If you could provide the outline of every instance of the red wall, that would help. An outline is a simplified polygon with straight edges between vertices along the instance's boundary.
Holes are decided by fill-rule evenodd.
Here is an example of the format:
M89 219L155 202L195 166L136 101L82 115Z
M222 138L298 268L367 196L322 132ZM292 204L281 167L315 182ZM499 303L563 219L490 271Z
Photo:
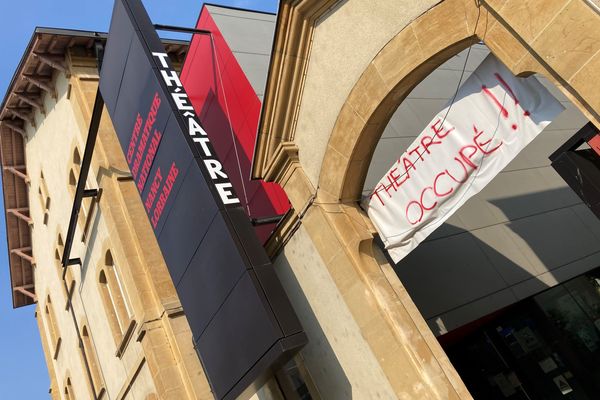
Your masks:
M284 214L290 207L287 197L279 185L257 180L250 180L250 172L260 113L261 103L206 7L203 8L196 28L213 32L212 38L208 35L194 35L180 78L203 125L244 207L251 218L258 218ZM256 227L257 234L264 244L276 225L272 224Z

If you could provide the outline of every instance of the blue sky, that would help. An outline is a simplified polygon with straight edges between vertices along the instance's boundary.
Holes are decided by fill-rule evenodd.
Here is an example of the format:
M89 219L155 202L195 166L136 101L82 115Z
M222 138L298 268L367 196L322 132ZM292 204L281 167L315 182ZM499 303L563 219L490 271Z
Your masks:
M12 306L5 233L4 213L0 212L0 301L0 395L2 399L38 400L48 398L49 381L36 322L34 316L34 305L14 310ZM0 52L2 59L0 66L0 93L4 94L16 68L36 26L76 29L107 32L114 0L28 0L10 1L4 0L0 10ZM142 0L154 23L192 27L194 26L203 2L198 0ZM264 11L275 12L277 7L277 0L212 0L210 3Z

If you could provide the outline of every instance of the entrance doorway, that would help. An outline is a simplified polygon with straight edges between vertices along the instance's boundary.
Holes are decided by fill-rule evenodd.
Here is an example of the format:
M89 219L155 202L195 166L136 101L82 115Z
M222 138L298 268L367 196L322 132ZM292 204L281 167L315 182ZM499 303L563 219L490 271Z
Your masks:
M493 317L474 322L453 332L438 338L450 359L475 399L547 400L562 399L585 400L597 399L600 392L600 337L600 268L498 311Z
M470 200L452 217L404 259L394 266L395 271L475 399L592 399L589 393L599 393L600 370L591 360L600 360L600 294L595 276L588 271L600 265L600 222L572 191L550 165L549 155L589 121L546 79L538 78L566 109L481 192ZM434 71L413 90L393 115L374 153L362 193L368 195L383 175L433 117L452 98L460 79L463 83L490 51L481 42L460 53Z

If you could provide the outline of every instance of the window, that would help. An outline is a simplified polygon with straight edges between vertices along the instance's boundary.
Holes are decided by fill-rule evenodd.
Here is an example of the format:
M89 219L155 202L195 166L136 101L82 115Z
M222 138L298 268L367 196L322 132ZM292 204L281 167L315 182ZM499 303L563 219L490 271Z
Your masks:
M91 388L94 393L94 398L100 398L101 394L104 390L101 377L97 356L87 325L83 325L81 333L83 345L84 354L92 376L93 388Z
M55 250L55 263L57 272L59 279L62 279L62 262L61 264L62 253L59 249L58 246Z
M64 390L64 399L67 400L75 400L75 398L70 378L68 377L66 380Z
M81 157L79 151L77 147L74 148L73 156L73 160L74 168L76 168L77 175L79 175L81 167Z
M73 299L73 295L75 291L76 286L76 282L72 272L70 268L67 268L65 276L65 285L62 286L65 288L66 294L66 309L68 310L70 307Z
M43 221L44 225L48 224L50 204L51 200L49 196L43 172L41 172L40 177L38 190L41 207L44 217Z
M62 257L64 250L64 242L61 234L59 233L58 232L57 239L57 246L55 250L55 263L57 271L59 277L62 281Z
M53 358L56 359L60 348L61 340L57 325L53 307L50 295L47 296L46 304L44 310L45 314L46 324L48 328L49 343L51 348L54 352Z
M77 178L75 175L74 169L72 167L69 173L69 187L72 194L73 196L75 193L75 192L77 184Z
M70 191L74 196L76 188L78 179L80 175L81 167L81 157L79 151L76 146L73 151L72 162L71 169L70 167L68 181Z
M47 332L46 322L44 319L44 314L45 308L41 301L37 305L34 313L38 326L41 342L44 352L46 355L48 372L50 380L50 385L49 392L52 398L60 398L60 386L57 380L55 367L54 363L50 361L51 359L49 355L52 351L52 347L49 343Z
M95 206L96 198L88 197L83 197L78 217L78 223L82 228L81 242L85 242L88 236L88 232L91 226L91 219ZM69 172L68 183L69 189L74 199L79 178L80 177L82 161L80 153L76 146L73 151L72 164ZM87 182L84 188L87 189Z
M70 310L69 309L76 286L76 282L72 273L71 269L67 267L65 274L65 280L66 286L61 284L65 291L66 303L66 310ZM63 279L63 275L62 258L64 250L64 243L60 232L57 236L57 246L55 250L55 263L58 277L61 282Z
M133 324L132 315L125 293L124 288L120 279L118 273L111 251L109 249L105 254L104 265L99 274L99 287L102 299L107 315L112 333L118 348L117 354L119 357L132 331Z

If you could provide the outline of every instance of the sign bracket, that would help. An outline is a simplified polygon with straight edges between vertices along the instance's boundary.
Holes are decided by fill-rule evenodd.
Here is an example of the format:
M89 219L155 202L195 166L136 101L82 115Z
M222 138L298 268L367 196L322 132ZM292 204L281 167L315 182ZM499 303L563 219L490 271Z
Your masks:
M211 31L193 28L182 27L167 25L159 24L155 24L153 25L156 30L171 31L176 32L194 34L204 34L212 36L212 32Z
M281 214L279 215L271 216L267 217L251 218L251 223L253 226L257 226L266 225L274 223L278 223L288 214Z

